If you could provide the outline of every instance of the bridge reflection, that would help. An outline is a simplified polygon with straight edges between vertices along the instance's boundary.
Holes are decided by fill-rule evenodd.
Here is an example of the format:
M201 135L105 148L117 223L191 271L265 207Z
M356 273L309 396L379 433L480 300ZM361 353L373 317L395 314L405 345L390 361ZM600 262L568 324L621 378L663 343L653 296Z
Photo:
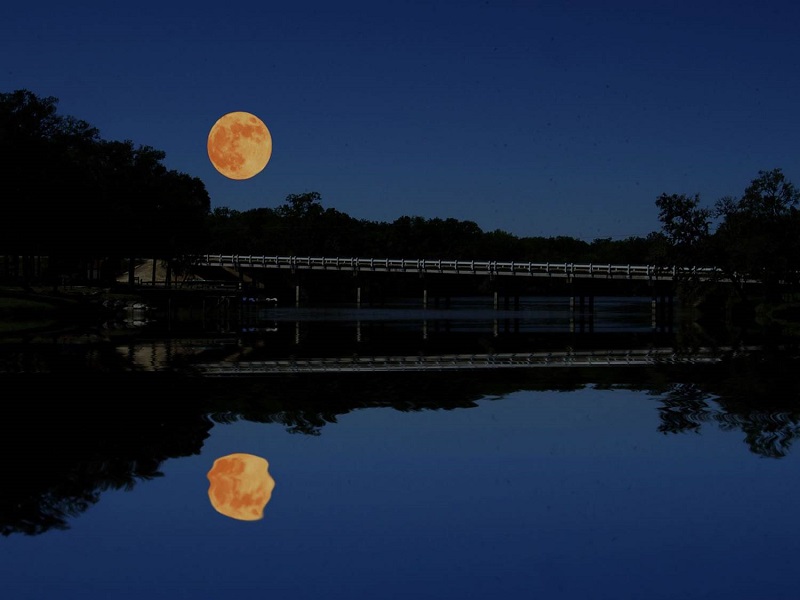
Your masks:
M117 347L117 354L125 357L130 369L140 371L176 371L209 377L244 376L266 374L495 370L572 367L637 367L659 365L713 363L748 352L759 346L686 343L685 336L679 346L675 335L662 332L639 333L626 332L569 333L561 331L512 331L498 332L452 329L449 322L434 322L422 336L414 323L306 322L277 322L273 327L250 328L239 332L146 340L135 338Z
M439 371L551 367L593 367L646 366L660 364L693 363L713 363L734 352L734 348L700 348L689 354L681 354L670 348L650 348L644 349L544 352L516 353L397 356L344 357L250 361L224 361L197 364L193 367L201 374L207 376L232 376L270 374L336 372Z

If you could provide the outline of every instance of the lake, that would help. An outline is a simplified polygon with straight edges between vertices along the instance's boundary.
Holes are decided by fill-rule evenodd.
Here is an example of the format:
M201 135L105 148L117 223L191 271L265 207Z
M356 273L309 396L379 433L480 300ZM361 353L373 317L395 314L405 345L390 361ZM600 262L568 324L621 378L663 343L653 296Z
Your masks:
M10 336L0 342L4 414L0 472L5 482L0 508L3 598L215 598L248 594L284 598L796 598L796 565L800 555L798 439L800 414L796 340L774 331L712 330L692 322L652 328L649 300L618 298L596 303L592 323L582 322L557 299L528 298L518 311L492 311L467 299L455 299L450 308L422 310L412 307L247 308L230 321L205 315L164 321L140 315L94 328ZM235 472L258 474L248 489Z

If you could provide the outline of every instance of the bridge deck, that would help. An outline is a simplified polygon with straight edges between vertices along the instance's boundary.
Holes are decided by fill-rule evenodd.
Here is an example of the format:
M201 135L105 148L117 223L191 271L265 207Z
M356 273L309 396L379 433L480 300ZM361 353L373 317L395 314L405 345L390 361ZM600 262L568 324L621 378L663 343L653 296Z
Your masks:
M514 276L536 277L652 280L670 281L677 278L695 277L701 279L722 278L721 270L713 267L701 267L683 268L648 265L631 265L560 263L545 263L506 261L482 261L409 259L322 257L270 256L207 254L199 257L194 263L199 266L268 269L370 272L417 273L461 275Z

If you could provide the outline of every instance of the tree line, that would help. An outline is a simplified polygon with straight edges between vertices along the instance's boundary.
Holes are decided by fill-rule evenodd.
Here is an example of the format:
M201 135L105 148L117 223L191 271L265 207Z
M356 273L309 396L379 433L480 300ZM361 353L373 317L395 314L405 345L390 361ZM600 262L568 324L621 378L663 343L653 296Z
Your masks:
M165 153L150 146L134 144L131 140L117 141L101 139L98 129L83 120L58 114L56 97L38 97L26 89L0 95L0 165L2 169L3 217L0 223L0 251L5 257L5 270L21 270L25 277L35 271L34 260L47 256L47 276L53 277L61 273L74 271L89 262L101 260L111 270L123 260L143 256L171 257L195 251L203 241L211 201L201 179L164 167Z
M324 208L320 192L291 193L279 206L240 211L225 207L211 208L210 198L201 179L165 167L165 153L150 146L102 139L97 129L84 120L58 114L56 97L39 97L26 89L0 94L0 163L4 201L0 232L0 253L8 276L37 272L29 262L46 255L48 268L41 275L52 280L91 261L103 260L109 279L117 276L121 264L133 265L136 259L153 257L181 261L203 253L460 259L719 266L744 298L747 280L757 279L771 296L797 283L800 258L800 217L797 209L800 193L779 169L760 172L740 197L723 198L711 206L703 206L698 195L664 193L656 199L661 230L620 240L601 237L590 242L567 236L520 237L501 230L484 231L473 221L402 215L391 223L358 219L331 207Z
M660 236L632 237L623 240L599 239L589 242L567 236L545 237L518 237L501 230L484 232L476 222L465 220L402 216L391 222L378 222L355 218L334 208L324 208L319 192L288 195L284 203L275 208L260 208L244 211L233 210L225 207L213 209L208 217L209 233L208 252L264 255L332 256L479 260L502 260L568 262L641 262Z

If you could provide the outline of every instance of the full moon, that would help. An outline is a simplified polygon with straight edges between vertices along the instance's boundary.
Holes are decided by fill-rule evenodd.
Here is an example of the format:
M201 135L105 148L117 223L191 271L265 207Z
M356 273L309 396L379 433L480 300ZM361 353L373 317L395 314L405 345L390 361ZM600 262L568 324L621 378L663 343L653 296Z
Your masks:
M254 521L262 519L265 506L269 501L276 483L268 471L268 462L263 458L251 454L235 453L217 458L207 476L210 483L208 491L209 499L214 509L221 514L237 520Z
M209 158L214 167L224 176L236 180L245 180L253 177L264 169L272 154L272 139L268 128L257 116L247 112L231 112L222 116L212 127L208 135L207 148Z

